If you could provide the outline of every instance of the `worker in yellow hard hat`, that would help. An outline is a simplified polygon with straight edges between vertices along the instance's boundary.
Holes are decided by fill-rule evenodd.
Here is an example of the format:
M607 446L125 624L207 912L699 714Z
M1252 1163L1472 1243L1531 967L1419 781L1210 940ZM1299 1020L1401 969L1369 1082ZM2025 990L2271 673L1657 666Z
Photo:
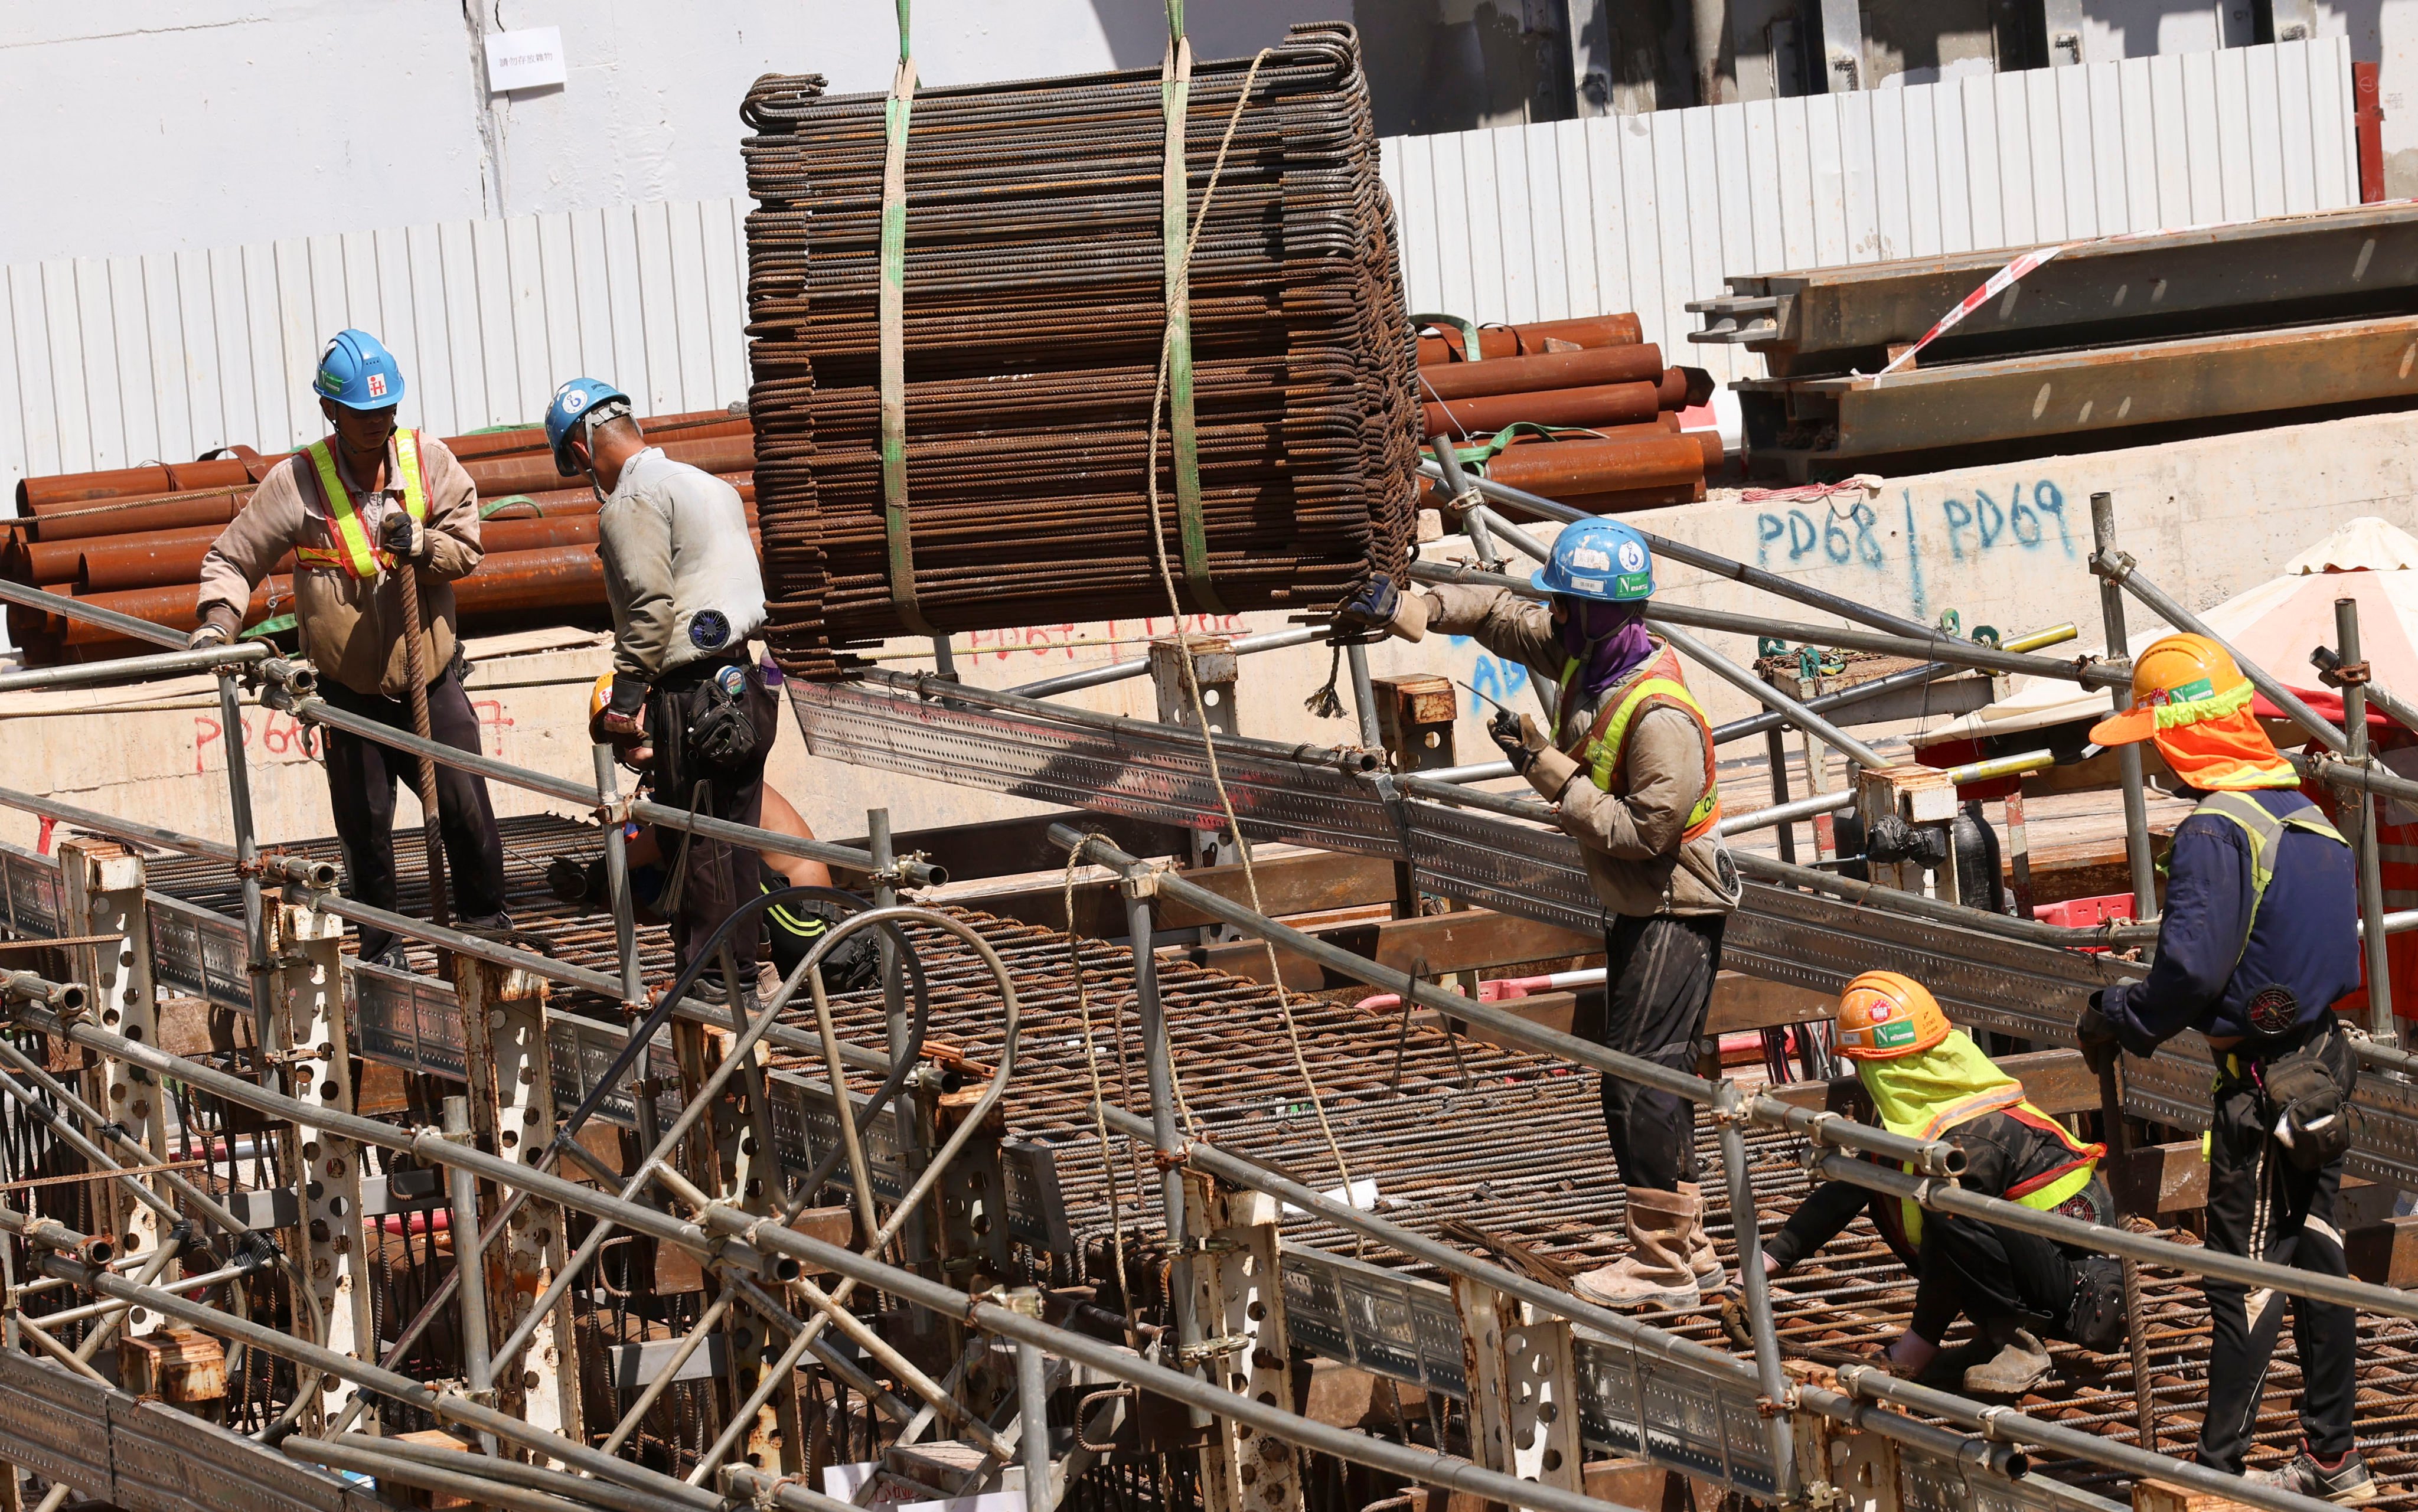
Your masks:
M2208 1243L2212 1249L2336 1277L2348 1275L2335 1203L2347 1148L2355 1056L2330 1006L2361 985L2354 853L2298 787L2299 779L2256 720L2253 686L2223 645L2198 634L2171 634L2135 658L2131 708L2096 725L2090 739L2106 746L2151 740L2182 786L2201 801L2173 834L2155 960L2147 976L2096 992L2076 1023L2077 1038L2095 1070L2123 1049L2143 1057L2187 1029L2204 1033L2218 1060L2209 1143ZM2268 1486L2343 1503L2370 1500L2377 1487L2353 1437L2356 1315L2349 1307L2290 1297L2303 1385L2302 1453L2284 1466L2251 1477ZM2288 1302L2285 1292L2261 1288L2255 1315L2242 1285L2204 1279L2212 1326L2209 1394L2196 1453L2202 1465L2240 1474Z
M2104 1352L2120 1338L2123 1325L2120 1269L2113 1260L2017 1229L1936 1212L1844 1181L1817 1187L1764 1250L1766 1269L1775 1275L1788 1271L1868 1209L1881 1235L1919 1279L1913 1315L1906 1332L1888 1348L1884 1360L1894 1374L1916 1377L1934 1366L1945 1333L1960 1312L1973 1319L1992 1353L1962 1373L1963 1388L1976 1394L2017 1396L2038 1384L2051 1368L2043 1336ZM1968 1191L2096 1222L2111 1221L2114 1204L2096 1167L2104 1147L2082 1142L2026 1099L2025 1090L1949 1023L1930 991L1895 971L1871 971L1855 979L1842 997L1836 1018L1836 1053L1851 1061L1880 1121L1890 1131L1912 1138L1947 1140L1965 1152L1967 1166L1959 1184Z

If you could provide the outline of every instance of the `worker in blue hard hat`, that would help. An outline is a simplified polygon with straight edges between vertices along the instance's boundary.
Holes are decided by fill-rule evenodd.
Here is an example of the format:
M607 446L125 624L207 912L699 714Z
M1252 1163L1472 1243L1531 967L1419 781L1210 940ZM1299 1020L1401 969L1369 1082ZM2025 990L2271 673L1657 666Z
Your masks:
M627 395L604 380L581 377L561 384L549 405L544 426L559 472L587 479L600 501L599 545L614 634L611 681L591 720L591 738L631 750L647 747L646 768L656 801L697 814L752 826L760 824L764 766L777 733L778 703L748 642L767 618L761 571L740 495L726 481L648 445ZM692 833L679 845L678 874L666 888L677 968L682 968L759 885L757 859L741 847ZM760 930L742 929L727 944L729 963L710 962L696 989L708 998L756 991Z
M479 721L462 687L451 583L475 570L482 557L476 485L441 441L395 422L406 387L400 364L374 335L346 328L327 343L312 385L333 433L272 467L204 558L191 645L226 643L245 629L256 590L288 555L293 558L292 603L302 651L321 671L320 694L336 708L412 732L401 573L416 573L431 736L460 750L480 752ZM396 902L392 837L395 783L415 780L417 760L391 748L330 727L324 731L331 807L345 858L347 895L391 911ZM441 765L437 770L439 820L457 921L470 927L506 928L502 848L484 780ZM360 927L361 958L402 968L402 944L384 928Z
M1555 805L1561 826L1579 842L1595 889L1608 914L1605 1044L1680 1071L1696 1068L1726 919L1740 895L1737 874L1717 835L1720 810L1711 729L1671 649L1649 634L1643 616L1654 587L1649 547L1642 533L1618 521L1589 517L1565 527L1533 582L1536 595L1453 585L1405 593L1380 578L1348 601L1337 618L1416 640L1431 629L1472 636L1492 652L1523 663L1553 695L1550 732L1532 716L1498 713L1492 731L1515 771ZM1613 1151L1626 1189L1627 1257L1579 1277L1576 1288L1590 1300L1615 1306L1691 1306L1722 1279L1722 1266L1703 1230L1692 1105L1675 1095L1607 1075L1601 1092Z

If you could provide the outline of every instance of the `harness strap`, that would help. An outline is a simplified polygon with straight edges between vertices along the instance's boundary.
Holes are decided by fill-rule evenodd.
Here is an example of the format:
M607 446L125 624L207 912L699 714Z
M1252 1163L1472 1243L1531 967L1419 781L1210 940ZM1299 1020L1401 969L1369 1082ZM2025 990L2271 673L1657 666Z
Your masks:
M905 450L903 302L906 211L905 160L917 73L910 44L910 0L898 0L899 58L892 90L885 104L886 145L880 232L880 272L878 284L880 454L890 597L909 630L926 636L936 634L921 613L917 598L909 509L909 490Z
M1162 193L1163 295L1167 330L1170 410L1176 509L1185 577L1195 603L1207 613L1229 613L1217 592L1210 568L1201 499L1188 291L1189 213L1186 129L1192 53L1185 29L1183 0L1167 0L1170 39L1162 69L1162 104L1165 127Z

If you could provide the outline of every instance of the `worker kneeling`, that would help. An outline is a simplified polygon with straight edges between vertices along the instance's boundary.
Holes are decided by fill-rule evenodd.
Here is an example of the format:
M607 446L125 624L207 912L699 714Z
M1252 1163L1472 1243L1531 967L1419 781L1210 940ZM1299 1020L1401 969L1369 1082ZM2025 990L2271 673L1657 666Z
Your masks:
M1869 1205L1875 1228L1919 1278L1913 1318L1884 1356L1892 1374L1916 1377L1935 1364L1944 1336L1960 1312L1972 1319L1995 1352L1961 1376L1966 1392L2017 1396L2036 1386L2051 1369L2043 1336L2104 1352L2122 1338L2121 1275L2117 1260L2021 1230L1934 1211L1844 1182L1817 1187L1763 1252L1767 1272L1781 1274L1829 1241ZM2096 1168L2104 1147L2082 1142L2026 1099L2024 1089L1948 1022L1929 990L1898 972L1872 971L1854 979L1840 1001L1835 1051L1852 1061L1883 1125L1900 1137L1951 1142L1967 1156L1960 1185L1978 1194L2101 1224L2114 1220L2111 1197Z

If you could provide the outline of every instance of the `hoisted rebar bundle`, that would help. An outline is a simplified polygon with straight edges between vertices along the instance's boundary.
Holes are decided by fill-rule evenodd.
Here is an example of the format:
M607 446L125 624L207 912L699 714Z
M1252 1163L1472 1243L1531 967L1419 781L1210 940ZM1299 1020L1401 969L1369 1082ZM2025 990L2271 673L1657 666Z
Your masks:
M1157 70L914 93L905 151L902 259L903 481L884 495L880 365L885 151L899 94L825 98L816 76L766 76L747 94L748 248L758 494L773 641L793 674L834 676L839 650L902 635L1167 613L1152 535L1147 460L1159 468L1160 545L1188 609L1326 608L1373 570L1400 571L1415 531L1414 348L1355 34L1329 23L1298 27L1263 57L1237 111L1250 60L1201 64L1181 94L1186 213L1171 233L1162 191L1168 135ZM1167 271L1189 233L1189 360L1175 353L1154 459L1149 435L1168 313ZM1186 384L1197 427L1197 488L1177 460ZM1230 123L1233 135L1204 220L1195 227Z

